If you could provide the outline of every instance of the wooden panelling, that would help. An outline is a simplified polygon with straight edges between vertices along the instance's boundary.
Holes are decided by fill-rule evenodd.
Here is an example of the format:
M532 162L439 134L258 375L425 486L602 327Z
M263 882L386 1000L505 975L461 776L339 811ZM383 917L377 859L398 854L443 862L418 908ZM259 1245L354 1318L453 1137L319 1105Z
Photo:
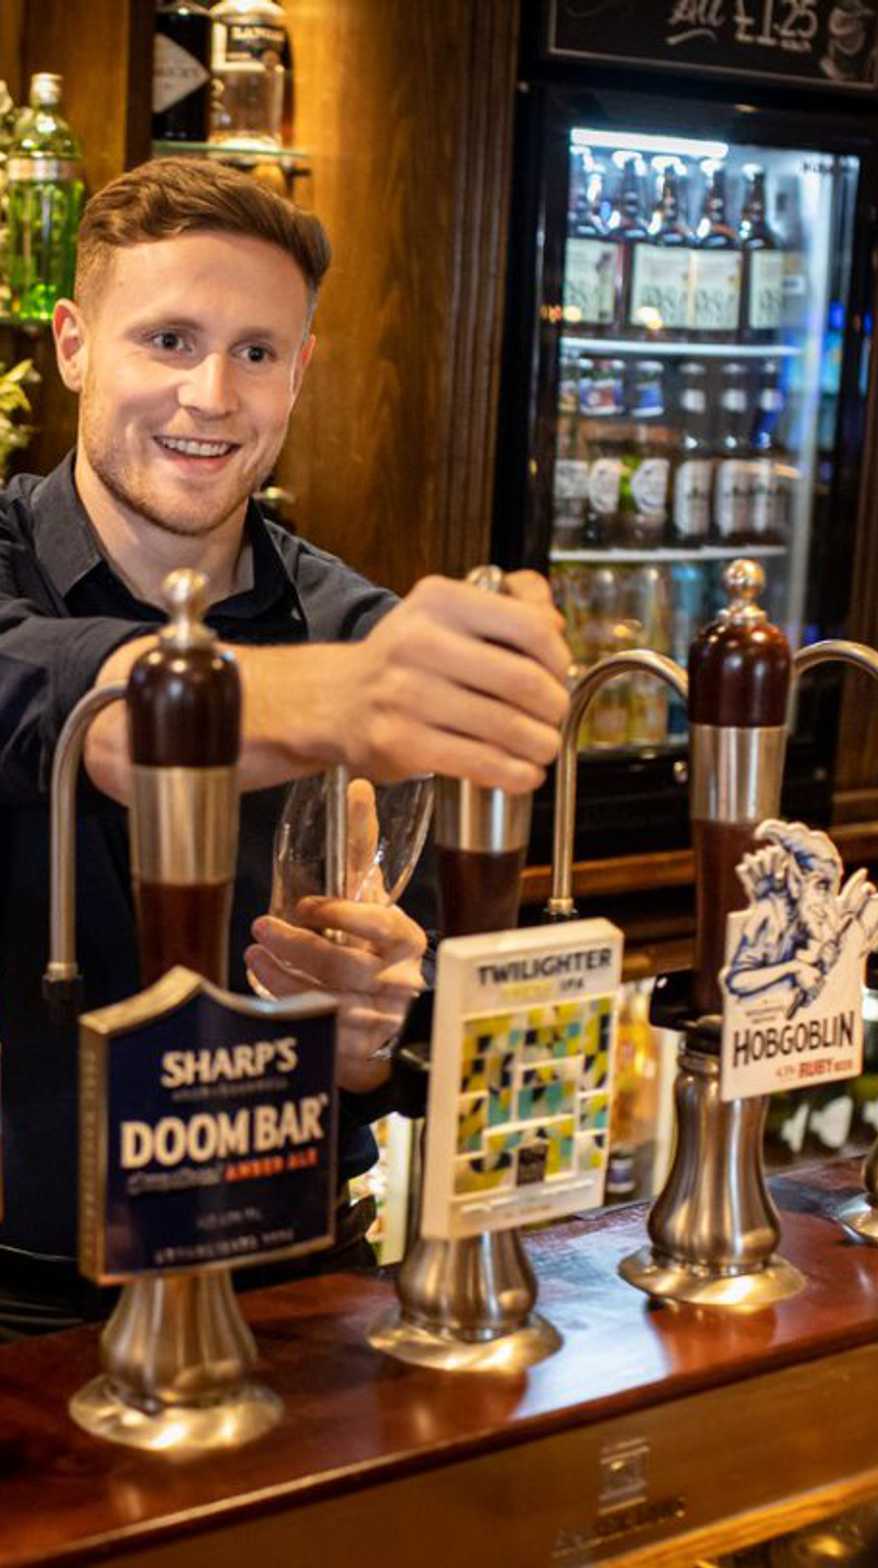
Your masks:
M14 101L20 103L22 94L22 38L24 11L26 0L0 0L0 80L5 81Z
M304 534L399 591L429 570L463 571L487 552L518 8L502 0L320 0L297 0L289 5L297 67L297 139L308 152L313 175L297 194L325 220L335 255L320 303L316 326L318 344L280 467L281 481L297 495L297 519Z

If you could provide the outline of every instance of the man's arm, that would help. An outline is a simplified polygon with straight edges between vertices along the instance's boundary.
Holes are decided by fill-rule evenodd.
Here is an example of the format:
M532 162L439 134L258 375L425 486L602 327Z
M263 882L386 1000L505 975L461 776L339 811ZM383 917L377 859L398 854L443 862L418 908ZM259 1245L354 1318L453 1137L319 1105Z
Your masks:
M493 595L464 583L435 577L425 579L359 643L263 648L235 647L244 693L241 781L244 789L263 788L341 761L376 781L400 778L415 772L439 772L517 793L537 787L557 751L559 729L568 705L564 677L570 658L546 582L531 572L511 574L508 595ZM128 755L124 713L113 707L91 725L85 755L87 771L98 788L124 802L128 795ZM123 679L152 639L140 639L114 651L101 667L96 685Z

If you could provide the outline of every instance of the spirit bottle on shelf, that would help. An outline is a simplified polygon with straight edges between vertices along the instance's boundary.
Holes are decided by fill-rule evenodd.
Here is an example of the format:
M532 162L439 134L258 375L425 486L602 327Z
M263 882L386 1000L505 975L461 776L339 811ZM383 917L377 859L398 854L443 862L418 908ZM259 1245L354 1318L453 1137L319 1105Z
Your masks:
M751 439L751 497L749 511L750 543L781 543L787 535L790 494L789 489L790 470L783 462L777 438L778 426L784 411L784 396L780 386L778 365L771 360L762 365Z
M678 454L673 472L670 532L672 542L679 546L696 549L707 542L710 530L710 515L713 478L713 461L709 436L705 369L698 361L687 361L680 366L681 386L679 400L681 427Z
M209 131L211 19L207 6L195 0L159 0L155 13L152 95L152 136L154 141L205 142Z
M746 184L738 232L743 261L740 335L747 341L762 342L775 340L782 323L785 268L785 257L778 240L766 217L765 171L758 165L748 165L744 171Z
M622 251L618 242L608 237L608 229L602 215L604 181L602 169L592 157L588 149L577 149L570 155L570 203L561 314L566 325L587 328L594 333L609 332L616 324L620 286Z
M714 530L717 541L722 544L744 543L750 536L751 472L749 444L749 419L746 370L741 363L729 362L722 367L722 388L720 402L720 429L717 451L714 498Z
M641 189L644 167L641 157L634 153L616 153L613 161L622 169L619 186L608 222L608 235L619 244L620 268L620 302L619 323L628 331L631 324L630 304L636 251L649 235L643 212Z
M726 204L725 165L709 160L702 165L707 181L702 214L696 229L697 249L693 255L692 307L690 321L692 332L701 338L723 341L734 340L738 332L741 285L741 255L736 234L727 221Z
M75 269L76 239L84 195L80 145L61 113L62 77L49 73L38 73L32 77L29 106L18 114L7 160L7 203L8 227L6 255L11 315L18 320L49 321L58 298L72 295Z
M273 0L221 0L211 8L213 96L211 115L211 141L256 149L275 148L292 141L292 55L284 8Z
M658 197L648 227L648 242L637 245L634 251L629 312L630 326L650 334L657 333L674 337L685 335L688 329L690 306L692 234L681 214L680 179L685 171L677 159L655 160L659 170Z

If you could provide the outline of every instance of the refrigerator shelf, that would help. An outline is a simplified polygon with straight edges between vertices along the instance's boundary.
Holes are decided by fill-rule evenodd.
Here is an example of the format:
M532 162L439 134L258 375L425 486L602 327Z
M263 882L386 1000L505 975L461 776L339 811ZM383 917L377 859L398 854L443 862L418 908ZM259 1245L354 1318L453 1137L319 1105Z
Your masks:
M643 549L603 548L564 549L552 548L549 553L550 562L576 562L592 564L622 564L644 562L654 563L684 561L732 560L738 558L752 558L757 559L785 555L788 547L781 544L755 545L742 544L707 546L697 549L669 546L661 546Z
M587 337L568 327L562 331L561 338L577 345L580 349L606 357L627 354L651 357L723 358L733 360L744 359L770 359L799 357L803 351L800 346L785 344L757 344L687 340L661 341L601 338Z

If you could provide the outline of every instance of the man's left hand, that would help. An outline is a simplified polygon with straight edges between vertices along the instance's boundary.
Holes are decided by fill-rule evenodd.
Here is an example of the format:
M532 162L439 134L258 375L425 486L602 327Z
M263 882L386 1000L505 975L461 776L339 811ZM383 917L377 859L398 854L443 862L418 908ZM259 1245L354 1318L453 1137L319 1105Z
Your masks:
M364 1094L380 1086L389 1075L388 1063L375 1055L401 1028L412 998L424 988L420 962L426 947L426 935L420 927L398 907L322 897L303 898L293 910L296 925L266 914L255 921L252 929L257 944L246 949L245 961L254 978L275 997L294 996L313 989L332 992L338 1000L338 1083L344 1089ZM347 940L343 946L325 937L325 929L341 932Z

